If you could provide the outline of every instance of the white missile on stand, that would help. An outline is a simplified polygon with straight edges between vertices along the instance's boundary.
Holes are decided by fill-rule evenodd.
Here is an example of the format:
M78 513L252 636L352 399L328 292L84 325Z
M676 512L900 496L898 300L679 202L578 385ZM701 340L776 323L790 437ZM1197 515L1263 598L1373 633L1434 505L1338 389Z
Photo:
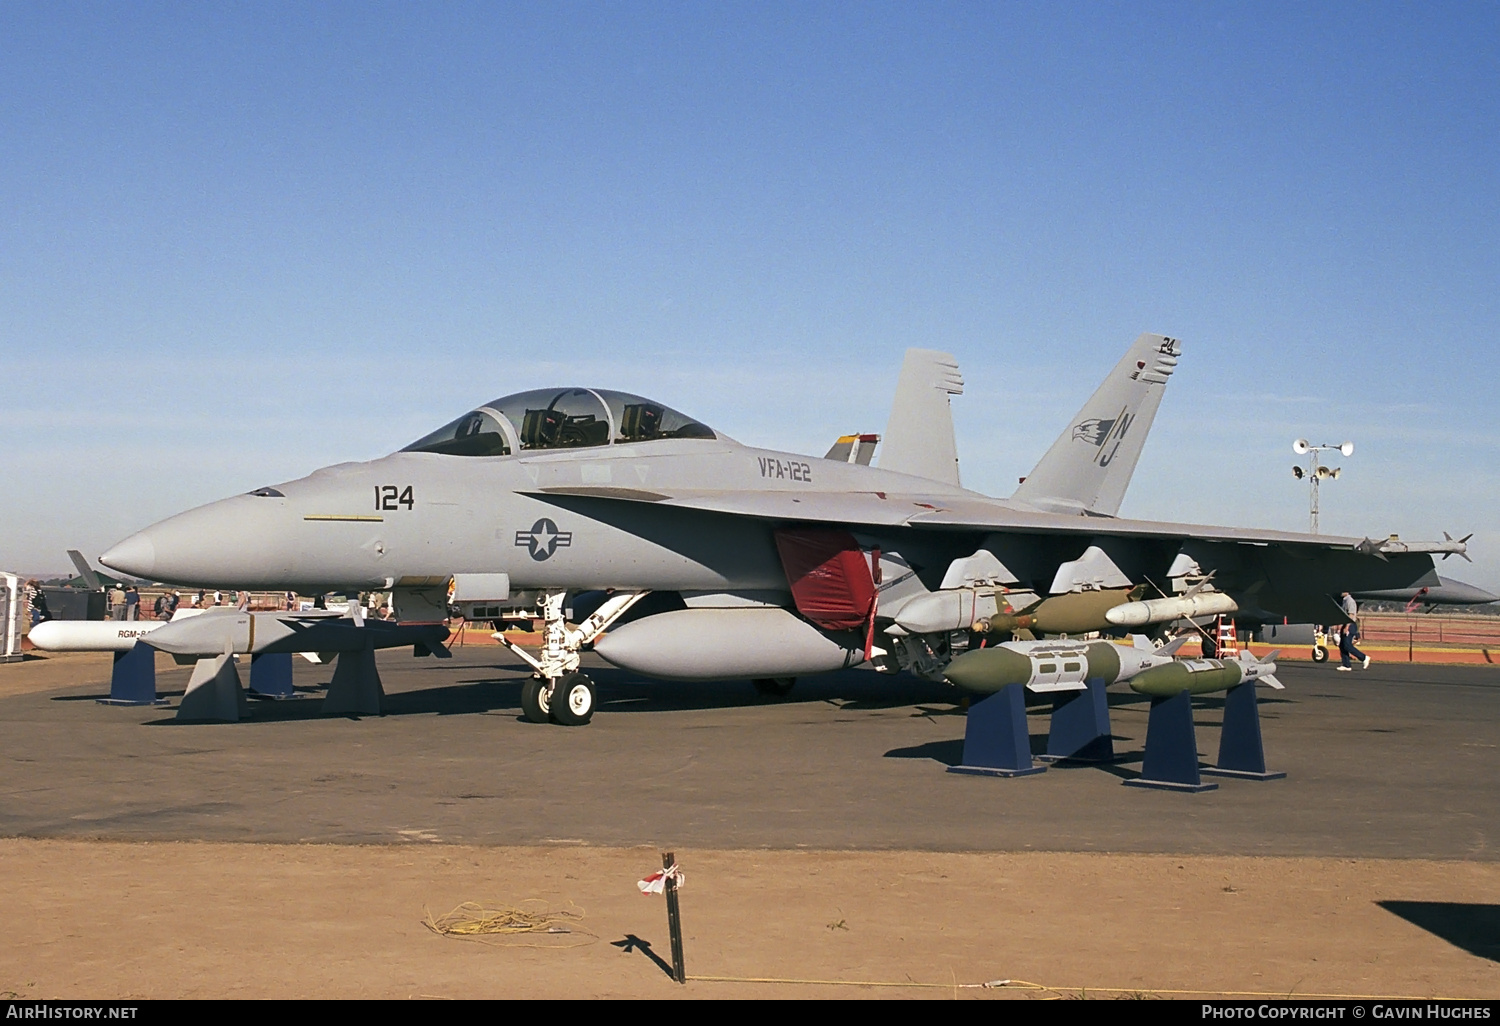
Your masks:
M30 630L28 637L34 647L43 651L62 652L122 652L131 650L138 640L167 625L170 621L106 621L50 620L38 624ZM172 617L174 622L200 615L206 610L180 610Z

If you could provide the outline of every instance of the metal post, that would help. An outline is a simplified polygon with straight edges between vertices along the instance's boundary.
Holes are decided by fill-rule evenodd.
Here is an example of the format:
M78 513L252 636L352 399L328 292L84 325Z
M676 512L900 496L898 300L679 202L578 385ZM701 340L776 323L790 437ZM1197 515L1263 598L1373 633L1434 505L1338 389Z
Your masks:
M667 905L673 974L674 979L680 984L685 984L686 980L679 903L675 877L669 874L664 881L664 889ZM670 870L675 864L675 856L671 852L663 854L663 870Z
M1311 465L1312 471L1310 475L1310 533L1315 534L1319 533L1319 478L1317 472L1319 464L1318 448L1313 448L1311 452Z

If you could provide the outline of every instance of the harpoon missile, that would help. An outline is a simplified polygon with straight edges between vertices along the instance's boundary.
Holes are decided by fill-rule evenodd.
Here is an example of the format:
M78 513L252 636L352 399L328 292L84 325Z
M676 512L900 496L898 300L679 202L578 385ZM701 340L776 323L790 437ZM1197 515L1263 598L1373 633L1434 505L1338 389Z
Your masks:
M334 653L414 645L443 656L447 651L440 645L450 634L444 624L404 624L380 620L366 620L361 624L349 617L326 611L252 613L226 610L210 611L201 616L174 621L149 634L150 647L175 656L209 656L223 654L301 653L305 652Z
M1019 684L1039 693L1084 689L1086 680L1102 679L1108 684L1131 679L1155 667L1163 667L1172 662L1175 646L1158 649L1149 648L1149 643L1128 647L1107 642L1013 641L961 654L945 670L945 678L958 687L975 693L990 694L1010 685Z
M1250 681L1257 681L1276 689L1284 687L1274 676L1275 669L1274 653L1262 660L1243 652L1239 658L1230 660L1208 659L1181 660L1147 669L1129 681L1129 686L1138 693L1154 697L1170 697L1185 691L1191 694L1202 694L1225 690Z
M56 652L119 652L131 650L140 638L168 625L166 621L106 621L50 620L38 624L31 629L28 636L33 646L40 650Z

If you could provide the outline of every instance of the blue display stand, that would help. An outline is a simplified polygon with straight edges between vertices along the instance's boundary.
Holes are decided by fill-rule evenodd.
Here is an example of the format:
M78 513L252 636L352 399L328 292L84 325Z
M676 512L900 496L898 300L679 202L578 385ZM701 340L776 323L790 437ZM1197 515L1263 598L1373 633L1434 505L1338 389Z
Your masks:
M1008 777L1021 776L1045 772L1046 766L1034 766L1031 755L1025 704L1024 684L1012 684L970 706L967 715L962 765L948 767L948 772Z
M1046 754L1037 758L1047 761L1069 760L1099 762L1113 762L1114 755L1105 681L1101 678L1092 678L1086 682L1086 690L1059 693L1051 716Z
M251 697L281 700L298 697L293 686L293 657L291 653L262 654L254 654L251 658L249 693Z
M1184 691L1170 697L1152 699L1148 725L1142 777L1122 781L1129 786L1191 792L1201 792L1216 789L1218 784L1201 782L1190 694Z
M101 704L137 706L167 704L165 699L158 700L156 693L155 662L156 651L142 641L137 641L133 647L123 652L115 652L114 657L109 698L96 700Z
M1266 770L1258 710L1258 701L1255 681L1250 681L1229 689L1225 696L1224 718L1217 766L1202 768L1203 774L1259 780L1283 779L1287 773Z

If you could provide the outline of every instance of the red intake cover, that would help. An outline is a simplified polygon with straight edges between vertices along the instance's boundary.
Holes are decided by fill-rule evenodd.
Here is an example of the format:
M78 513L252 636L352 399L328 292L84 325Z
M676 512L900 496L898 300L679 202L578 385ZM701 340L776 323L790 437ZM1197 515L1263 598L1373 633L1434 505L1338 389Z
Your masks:
M877 592L869 559L849 532L829 529L780 529L775 531L775 540L798 611L816 626L830 630L862 628L869 622L874 610Z

